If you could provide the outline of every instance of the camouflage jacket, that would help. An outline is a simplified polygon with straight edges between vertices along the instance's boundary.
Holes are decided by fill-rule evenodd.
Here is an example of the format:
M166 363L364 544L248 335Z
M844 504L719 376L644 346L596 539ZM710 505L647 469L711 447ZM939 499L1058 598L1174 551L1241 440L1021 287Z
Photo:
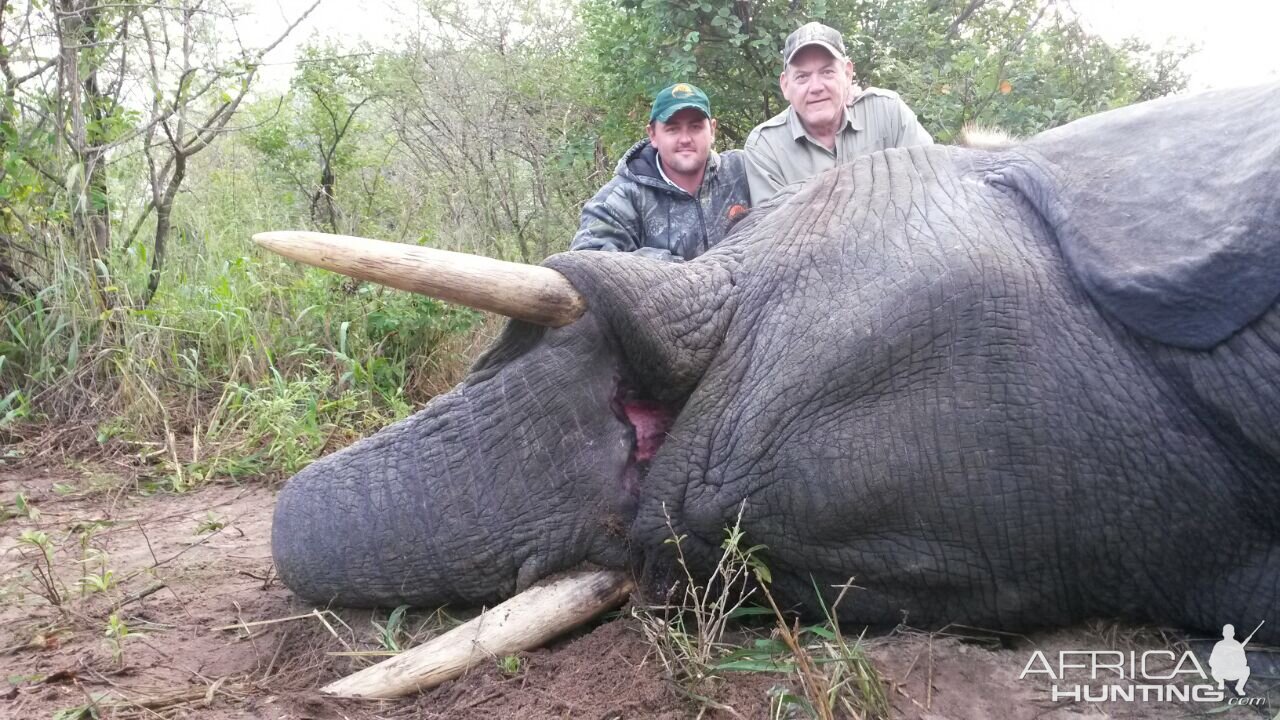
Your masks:
M704 177L696 197L665 181L658 168L655 148L645 139L632 147L619 162L613 178L585 205L581 215L580 227L571 244L571 250L635 251L650 257L677 261L693 259L721 240L734 220L750 206L745 163L741 151L733 150L720 154L710 152Z

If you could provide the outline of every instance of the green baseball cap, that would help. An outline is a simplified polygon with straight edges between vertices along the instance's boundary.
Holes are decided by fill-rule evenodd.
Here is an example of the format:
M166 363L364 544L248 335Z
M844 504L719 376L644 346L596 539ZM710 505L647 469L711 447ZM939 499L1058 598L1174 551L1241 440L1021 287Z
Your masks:
M665 122L674 114L680 110L687 108L696 108L710 119L711 113L709 101L705 93L697 87L687 83L677 83L659 92L655 98L651 110L650 121Z

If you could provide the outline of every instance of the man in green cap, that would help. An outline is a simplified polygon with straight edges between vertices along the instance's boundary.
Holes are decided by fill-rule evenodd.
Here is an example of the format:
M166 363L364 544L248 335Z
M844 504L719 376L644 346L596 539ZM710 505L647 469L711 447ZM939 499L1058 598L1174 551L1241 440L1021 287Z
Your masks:
M915 115L895 92L870 87L862 90L853 84L853 63L848 59L841 34L831 27L812 21L793 32L785 42L783 52L784 67L778 82L790 107L755 128L744 143L752 203L758 205L772 197L783 186L802 181L839 164L850 162L856 157L892 147L906 147L932 144L932 139L917 120Z
M652 106L646 137L634 145L619 161L613 178L584 206L578 231L570 249L632 252L661 260L680 261L693 259L721 240L735 220L750 206L745 164L741 151L728 151L720 155L713 150L716 126L706 94L689 83L678 83L658 92Z

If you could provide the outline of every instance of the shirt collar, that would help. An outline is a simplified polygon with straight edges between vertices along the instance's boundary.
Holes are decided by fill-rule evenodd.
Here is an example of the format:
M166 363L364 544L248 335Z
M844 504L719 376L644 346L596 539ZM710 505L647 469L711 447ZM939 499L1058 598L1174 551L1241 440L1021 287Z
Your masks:
M709 175L713 174L718 165L718 154L713 149L709 151L703 178L703 183L706 184ZM672 187L686 193L686 191L670 179L663 170L660 153L655 155L655 161L660 175L663 180Z
M801 121L793 107L788 106L787 125L794 140L798 141L802 138L807 137L807 133ZM837 133L838 135L848 129L860 133L863 129L863 125L853 112L851 105L846 104L844 110L845 122Z
M667 184L676 189L684 193L684 190L670 179L666 174L662 166L660 154L655 155L655 163L657 166L660 176Z

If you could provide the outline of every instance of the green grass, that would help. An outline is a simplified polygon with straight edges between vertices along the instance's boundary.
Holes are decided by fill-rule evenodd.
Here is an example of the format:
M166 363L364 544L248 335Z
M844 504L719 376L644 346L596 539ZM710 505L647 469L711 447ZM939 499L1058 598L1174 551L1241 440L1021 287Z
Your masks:
M107 165L111 245L102 262L92 261L73 228L70 197L57 184L26 176L30 192L0 198L0 236L13 237L36 295L25 300L0 299L0 445L10 446L55 428L67 444L83 452L85 436L107 453L132 454L147 471L138 486L178 492L210 480L287 476L322 454L394 421L456 384L478 348L475 339L492 331L482 313L291 263L256 248L250 237L268 229L322 229L312 217L309 184L318 179L319 166L286 172L254 139L260 129L248 112L242 132L228 133L192 160L174 206L168 248L158 294L143 306L152 261L154 217L138 222L148 197L146 161L137 143L120 148ZM556 168L555 194L535 199L523 190L548 179L523 173L504 175L520 205L515 220L495 208L493 196L462 190L475 187L475 178L457 178L453 169L427 170L386 130L365 128L348 136L336 186L342 206L340 232L510 258L537 248L533 261L565 246L575 227L580 196L596 183L576 178L590 168L589 156ZM285 122L287 141L279 149L310 147L314 139L303 126ZM268 115L295 112L294 106L261 105Z
M461 349L484 319L479 312L297 266L256 252L247 237L262 225L228 234L198 258L181 258L154 301L147 308L136 307L129 288L145 276L144 255L121 253L111 263L119 276L118 307L103 313L84 291L85 275L66 260L52 285L27 302L0 307L0 433L23 424L86 424L98 444L127 448L159 441L171 489L180 491L209 478L289 475L320 455L402 417L450 384L444 381L470 360Z
M740 513L733 526L727 528L720 557L708 581L700 582L688 568L682 546L685 538L675 532L668 518L675 563L683 572L681 597L674 604L634 608L633 613L674 685L701 707L736 712L714 700L722 680L735 673L758 673L778 675L783 684L776 685L770 695L771 717L828 720L840 717L867 719L889 717L890 708L879 674L865 652L862 636L850 640L842 631L835 609L849 588L843 588L834 605L827 607L818 588L813 588L823 610L824 622L804 625L777 606L769 589L772 578L764 558L765 546L747 544ZM773 622L766 638L743 622L765 618Z

